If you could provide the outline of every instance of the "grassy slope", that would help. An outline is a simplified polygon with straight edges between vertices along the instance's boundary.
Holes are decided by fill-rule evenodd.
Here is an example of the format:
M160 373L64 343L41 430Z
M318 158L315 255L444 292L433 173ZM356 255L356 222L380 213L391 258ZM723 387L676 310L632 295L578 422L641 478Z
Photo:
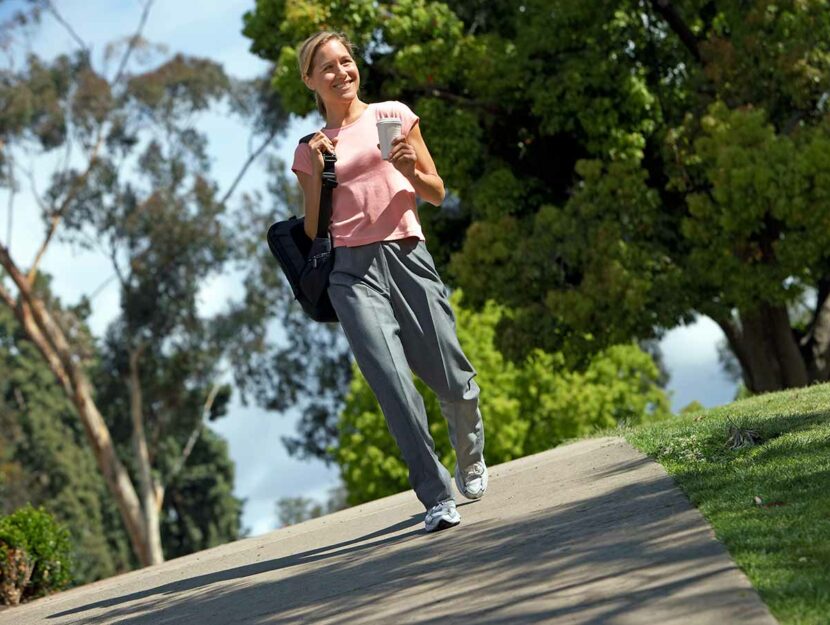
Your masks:
M658 460L714 527L716 533L783 625L827 625L830 621L830 383L803 389L759 396L700 413L675 417L671 421L625 430L625 437L636 447ZM746 445L732 449L743 440Z

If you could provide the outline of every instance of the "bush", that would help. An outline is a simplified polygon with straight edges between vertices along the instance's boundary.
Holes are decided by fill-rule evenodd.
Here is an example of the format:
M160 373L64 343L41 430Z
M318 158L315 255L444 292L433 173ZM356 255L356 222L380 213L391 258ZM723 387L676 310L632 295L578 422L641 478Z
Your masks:
M26 506L5 517L0 517L0 600L7 605L13 605L60 590L70 584L72 579L71 547L68 530L42 508L36 509L30 506Z

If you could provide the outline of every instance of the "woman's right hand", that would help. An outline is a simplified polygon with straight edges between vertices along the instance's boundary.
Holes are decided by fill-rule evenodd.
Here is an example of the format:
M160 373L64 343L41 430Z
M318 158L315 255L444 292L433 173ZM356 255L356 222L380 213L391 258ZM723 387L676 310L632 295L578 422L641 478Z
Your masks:
M329 153L334 154L338 138L336 137L332 139L325 135L322 131L318 131L309 141L308 144L312 152L312 164L315 174L319 175L323 172L324 166L323 153Z

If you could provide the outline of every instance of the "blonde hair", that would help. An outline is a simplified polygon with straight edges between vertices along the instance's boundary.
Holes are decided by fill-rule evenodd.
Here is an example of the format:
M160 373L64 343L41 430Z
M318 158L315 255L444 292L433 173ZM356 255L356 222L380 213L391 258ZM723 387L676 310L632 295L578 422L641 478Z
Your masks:
M312 66L315 54L320 47L333 39L339 41L348 51L351 56L354 57L354 46L345 34L339 32L329 31L321 31L307 38L298 48L297 54L298 58L299 69L302 79L310 75L312 71ZM319 94L315 92L315 99L317 108L325 120L326 116L326 110L325 105Z

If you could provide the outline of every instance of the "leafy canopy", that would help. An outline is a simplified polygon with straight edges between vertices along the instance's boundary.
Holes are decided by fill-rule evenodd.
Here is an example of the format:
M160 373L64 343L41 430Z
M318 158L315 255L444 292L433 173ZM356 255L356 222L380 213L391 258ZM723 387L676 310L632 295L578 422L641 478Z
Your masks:
M743 1L546 0L346 2L332 3L315 0L259 0L244 22L254 52L276 63L272 82L294 114L312 111L311 95L297 78L295 45L317 28L343 29L358 43L365 99L404 99L419 113L425 137L452 196L440 209L420 207L435 255L453 282L464 290L466 304L481 308L491 297L516 311L502 319L499 346L514 359L538 349L564 353L567 362L586 367L589 355L631 338L649 338L702 312L724 326L750 388L830 377L821 308L830 292L830 258L827 245L828 193L830 58L830 11L826 0ZM816 291L820 298L804 320L787 316L787 308L802 304ZM758 322L759 315L781 320L778 324ZM808 373L780 374L795 367Z

